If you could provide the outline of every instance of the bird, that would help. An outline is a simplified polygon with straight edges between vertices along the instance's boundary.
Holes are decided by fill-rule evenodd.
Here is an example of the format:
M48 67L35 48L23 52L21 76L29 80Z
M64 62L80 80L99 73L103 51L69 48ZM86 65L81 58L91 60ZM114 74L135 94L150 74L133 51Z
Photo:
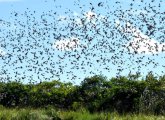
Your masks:
M64 6L56 3L58 1L54 1L54 8L50 7L48 11L42 11L39 15L37 10L31 10L28 8L24 11L10 13L13 21L0 19L0 30L0 60L3 69L2 73L10 75L13 74L12 79L22 78L32 81L34 76L40 81L58 77L65 75L73 81L79 78L78 73L80 71L82 75L100 73L107 70L110 75L114 67L117 70L116 75L120 74L125 70L130 70L134 71L135 68L131 66L135 64L137 70L143 69L150 65L153 65L153 69L165 66L157 61L156 57L160 58L159 54L163 54L165 50L164 37L164 25L165 13L159 9L155 9L156 5L160 7L160 3L153 5L144 1L140 1L146 5L138 4L140 10L134 7L136 1L131 1L128 5L128 9L123 9L122 1L110 1L114 4L111 7L108 1L104 2L88 2L85 5L78 0L74 2L74 6L79 9L77 16L72 15L75 11L71 8L64 8ZM63 16L57 9L60 9L64 14ZM153 0L151 1L154 3L157 1ZM163 56L160 60L164 60ZM11 67L11 71L7 69ZM155 60L150 58L155 57Z

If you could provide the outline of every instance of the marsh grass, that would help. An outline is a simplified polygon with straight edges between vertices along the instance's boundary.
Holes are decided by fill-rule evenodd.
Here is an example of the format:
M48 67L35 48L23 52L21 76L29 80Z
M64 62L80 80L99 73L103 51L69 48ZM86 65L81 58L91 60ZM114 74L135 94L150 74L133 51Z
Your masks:
M38 109L26 108L5 108L1 106L0 107L0 120L165 120L165 116L146 115L144 114L126 114L120 115L116 112L111 113L107 112L108 113L103 112L99 113L95 113L91 114L90 112L85 109L81 109L77 111L71 111L57 110L53 108L42 108Z
M117 113L116 112L112 113L97 113L91 114L88 112L83 112L85 113L80 112L66 111L67 112L62 112L60 116L62 116L61 118L64 120L165 120L165 117L163 116L145 115L143 114L132 114L120 115Z

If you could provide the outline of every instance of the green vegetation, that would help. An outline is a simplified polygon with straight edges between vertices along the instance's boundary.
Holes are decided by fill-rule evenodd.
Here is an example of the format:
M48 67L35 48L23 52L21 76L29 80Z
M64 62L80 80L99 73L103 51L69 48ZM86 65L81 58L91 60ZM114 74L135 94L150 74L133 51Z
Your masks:
M109 80L105 77L98 75L92 77L86 78L82 81L80 85L74 85L71 83L63 83L59 81L55 80L50 82L44 82L36 84L25 84L18 82L0 82L0 103L1 104L0 111L0 119L4 120L7 119L19 120L20 119L32 119L45 120L49 119L84 120L107 120L111 119L115 120L142 119L147 120L156 118L160 120L165 118L161 116L165 115L165 75L158 78L153 75L152 73L148 73L145 79L139 80L140 75L138 74L134 75L130 74L127 77L123 76L112 78Z
M165 118L163 115L159 115L157 116L153 115L135 114L121 114L123 115L116 113L118 112L109 113L111 112L104 113L106 112L95 113L91 113L84 109L82 109L78 111L66 111L56 110L52 108L51 107L46 109L42 108L38 109L22 108L23 109L14 108L16 109L11 108L9 109L2 107L0 109L0 120L164 120Z

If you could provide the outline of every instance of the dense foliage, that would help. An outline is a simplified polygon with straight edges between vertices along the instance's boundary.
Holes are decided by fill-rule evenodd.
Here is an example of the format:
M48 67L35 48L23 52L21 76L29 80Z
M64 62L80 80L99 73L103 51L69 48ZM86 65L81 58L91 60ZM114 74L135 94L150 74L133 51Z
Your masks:
M98 75L91 77L86 78L82 81L80 85L74 85L71 83L63 83L57 80L49 82L43 82L36 84L25 84L18 82L6 82L8 83L0 82L0 104L6 107L31 107L35 108L52 106L59 109L70 110L77 110L83 108L87 109L91 112L100 112L98 111L111 112L116 111L119 113L126 113L130 112L135 113L146 113L161 114L165 114L165 76L155 77L152 73L148 73L145 79L139 80L139 74L134 75L130 74L126 77L122 76L114 78L112 78L109 80L105 77Z

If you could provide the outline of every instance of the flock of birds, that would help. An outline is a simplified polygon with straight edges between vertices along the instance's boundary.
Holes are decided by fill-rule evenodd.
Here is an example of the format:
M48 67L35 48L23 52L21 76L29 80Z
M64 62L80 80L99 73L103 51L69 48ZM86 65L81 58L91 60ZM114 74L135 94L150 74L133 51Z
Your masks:
M93 3L89 3L90 9L87 13L76 17L71 14L74 13L70 10L65 12L71 17L56 17L60 15L55 10L45 11L41 15L37 15L37 11L32 11L28 9L23 13L18 13L14 12L10 15L14 22L7 22L4 20L0 20L0 40L1 44L0 57L0 67L1 65L0 75L7 75L1 79L1 81L14 80L21 80L33 82L37 82L37 80L51 80L56 77L58 78L66 76L66 79L78 80L82 74L90 75L99 74L97 73L104 74L104 70L109 74L116 70L118 75L126 69L130 71L136 69L140 71L141 70L149 65L153 65L153 68L160 67L165 67L156 61L154 56L159 56L159 53L165 52L164 35L165 31L164 26L165 13L159 11L153 6L151 4L145 5L144 10L151 16L141 12L137 15L132 13L137 13L138 10L133 11L135 1L132 1L129 9L125 10L122 9L122 3L118 1L115 4L119 6L115 11L111 11L108 4L105 2L98 2L94 7ZM104 10L107 13L105 15L97 14L97 8ZM83 6L80 5L80 1L75 1L75 4L83 11ZM151 38L158 38L159 42ZM150 56L146 60L146 54ZM161 9L161 4L157 7ZM165 57L161 57L162 61ZM154 0L150 2L154 2Z

